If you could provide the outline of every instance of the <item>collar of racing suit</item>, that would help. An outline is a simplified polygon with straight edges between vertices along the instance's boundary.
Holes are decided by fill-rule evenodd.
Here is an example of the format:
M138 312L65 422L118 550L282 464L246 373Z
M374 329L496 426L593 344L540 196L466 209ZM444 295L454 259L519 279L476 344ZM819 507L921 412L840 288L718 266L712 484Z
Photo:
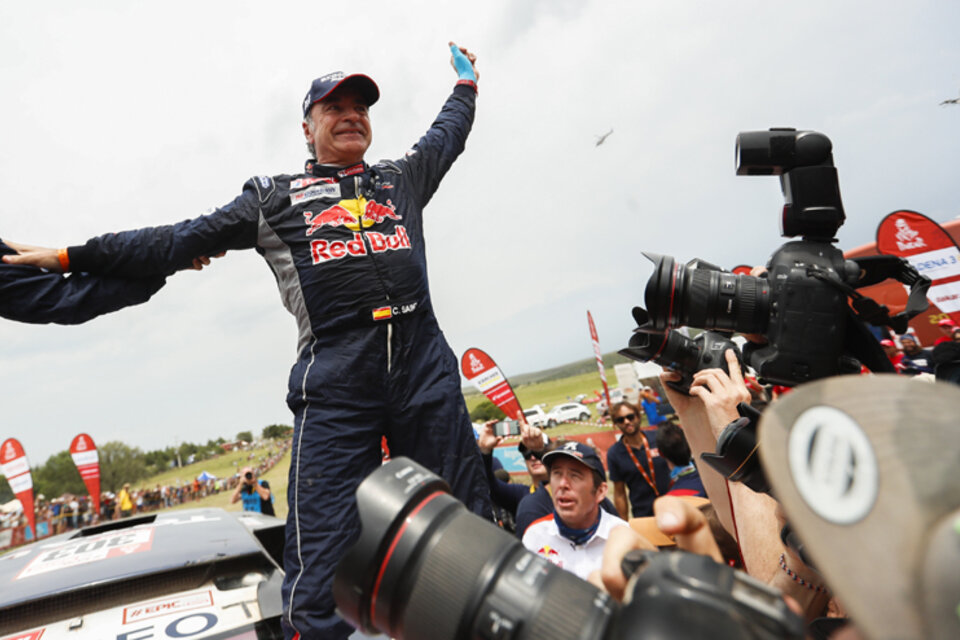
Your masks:
M319 177L334 177L340 179L354 175L364 173L369 167L362 161L356 164L347 166L337 166L318 163L314 160L310 159L305 162L305 173Z

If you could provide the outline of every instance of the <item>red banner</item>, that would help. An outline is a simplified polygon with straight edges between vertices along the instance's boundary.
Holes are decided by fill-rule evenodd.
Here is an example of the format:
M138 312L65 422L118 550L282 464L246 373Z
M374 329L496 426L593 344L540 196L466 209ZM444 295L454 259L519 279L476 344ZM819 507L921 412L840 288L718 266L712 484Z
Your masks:
M70 447L70 454L84 482L92 501L94 514L100 514L100 469L97 450L91 437L84 433L80 433L73 440Z
M608 408L611 406L608 385L601 353L597 331L590 311L588 309L587 314L590 335L597 364L604 391L604 394Z
M22 446L19 441L13 438L9 438L0 447L0 469L18 500L20 501L30 529L35 539L36 534L32 478L29 465Z
M880 223L877 230L877 250L883 254L894 255L907 259L921 274L931 278L932 284L927 295L929 302L960 324L960 250L952 238L938 223L915 211L901 210L887 215Z
M522 420L522 410L512 388L507 380L490 356L481 350L472 347L464 353L461 359L461 369L464 376L509 418Z

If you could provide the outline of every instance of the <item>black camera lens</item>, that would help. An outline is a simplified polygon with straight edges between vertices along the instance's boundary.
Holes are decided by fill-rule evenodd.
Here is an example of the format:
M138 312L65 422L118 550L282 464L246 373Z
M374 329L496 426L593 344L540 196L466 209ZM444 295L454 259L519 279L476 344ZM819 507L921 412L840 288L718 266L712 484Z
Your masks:
M334 595L340 615L369 634L378 631L394 638L416 640L430 638L536 638L579 639L602 638L616 604L597 588L524 549L516 537L477 517L449 494L446 482L411 460L400 456L379 468L359 486L356 497L363 529L357 542L338 565L334 579Z
M763 333L768 325L770 293L768 282L765 278L729 273L702 261L697 261L681 266L671 257L648 253L643 254L655 264L654 274L648 281L645 291L645 299L652 329L666 331L673 327L689 325L700 328L747 333Z

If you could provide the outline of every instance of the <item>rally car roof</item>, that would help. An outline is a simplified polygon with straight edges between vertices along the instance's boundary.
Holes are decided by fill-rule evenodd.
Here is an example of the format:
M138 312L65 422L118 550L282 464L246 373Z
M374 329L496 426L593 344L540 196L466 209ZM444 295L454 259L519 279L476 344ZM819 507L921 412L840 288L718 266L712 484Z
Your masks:
M283 521L256 513L234 512L208 508L158 512L154 514L114 521L41 540L14 550L0 557L0 619L12 608L53 597L60 599L94 588L102 593L112 586L124 589L134 581L159 574L184 575L185 571L203 571L212 564L221 564L245 557L258 556L276 568L282 556Z

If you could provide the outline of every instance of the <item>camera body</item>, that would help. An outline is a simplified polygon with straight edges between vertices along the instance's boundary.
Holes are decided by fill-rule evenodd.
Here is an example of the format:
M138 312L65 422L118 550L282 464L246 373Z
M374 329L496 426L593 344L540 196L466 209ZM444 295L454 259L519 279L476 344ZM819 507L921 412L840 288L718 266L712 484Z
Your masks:
M737 175L779 175L785 202L781 219L781 236L802 236L783 245L772 254L762 277L730 273L699 259L681 267L672 257L645 254L656 266L645 290L646 310L639 309L647 319L635 331L656 334L669 333L682 325L709 330L732 331L763 336L765 343L749 342L742 356L763 381L790 386L833 375L858 372L862 363L875 372L893 372L893 367L875 339L847 302L857 286L864 286L862 263L844 259L834 236L845 219L829 138L820 133L788 129L739 133L737 140Z
M636 332L631 336L628 348L619 350L620 354L637 361L651 361L678 372L681 376L680 380L665 383L678 392L688 395L694 372L710 368L720 368L729 373L724 353L732 348L740 360L740 352L737 346L726 334L706 330L692 339L677 331L660 332ZM642 309L637 308L634 313L644 313Z

